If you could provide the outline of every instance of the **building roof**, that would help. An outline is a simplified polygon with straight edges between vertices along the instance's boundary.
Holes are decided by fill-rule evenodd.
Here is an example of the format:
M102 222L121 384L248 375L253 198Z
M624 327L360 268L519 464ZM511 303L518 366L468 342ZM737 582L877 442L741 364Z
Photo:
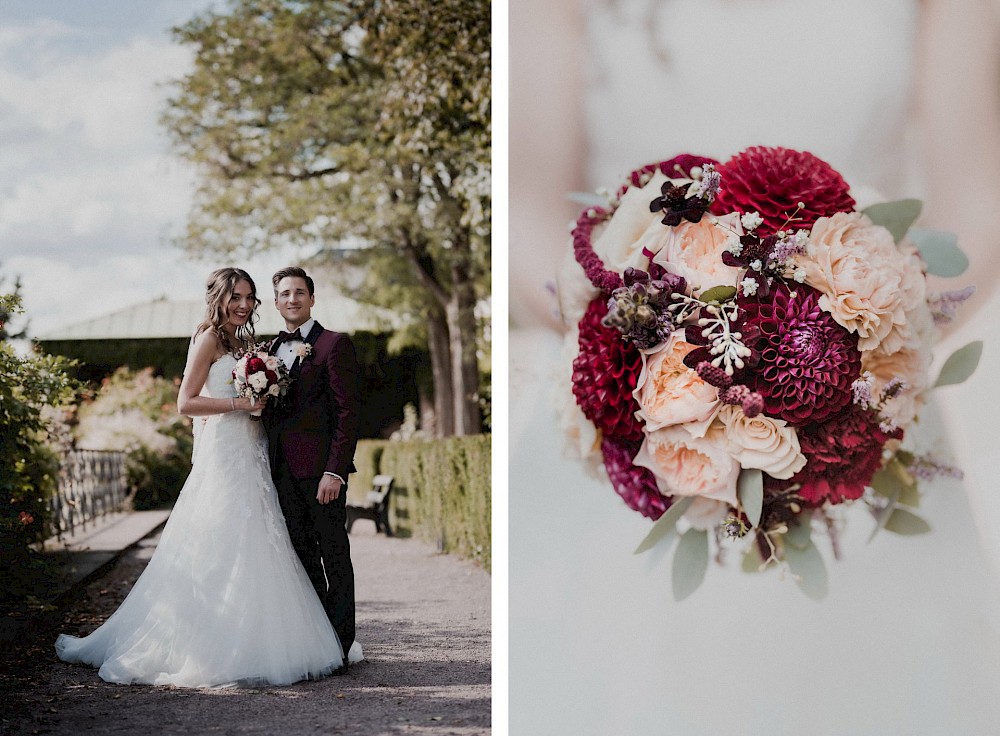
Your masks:
M199 300L177 301L161 298L116 311L103 316L56 328L39 337L40 341L75 340L130 339L190 337L205 315L205 303ZM364 306L342 295L325 294L318 297L311 314L326 328L341 332L372 331L389 331L395 321L390 315L379 315L374 308ZM254 325L257 336L276 335L284 326L283 320L271 303L264 301L258 309L259 321Z

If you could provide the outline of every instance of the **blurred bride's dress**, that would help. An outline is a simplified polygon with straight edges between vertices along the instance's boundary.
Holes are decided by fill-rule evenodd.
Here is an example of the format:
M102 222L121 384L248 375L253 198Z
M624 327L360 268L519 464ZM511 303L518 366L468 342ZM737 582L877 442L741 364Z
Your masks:
M521 734L994 734L1000 719L1000 589L980 546L962 482L940 479L926 485L920 512L933 526L932 533L911 538L882 533L866 544L873 523L862 507L850 510L839 563L828 558L829 594L821 603L808 599L792 581L712 565L701 589L681 604L671 600L669 562L655 551L639 558L630 554L649 529L649 521L626 507L605 481L594 480L578 463L566 459L551 397L570 390L560 335L527 311L516 312L510 339L510 732ZM917 131L910 127L918 3L901 0L821 2L814 0L641 0L587 3L586 187L615 186L632 168L685 151L725 159L751 144L777 145L812 151L855 182L889 199L923 194ZM987 387L981 372L977 384L942 389L921 415L921 429L910 445L941 452L945 436L938 403L951 402L951 413L978 405L971 389ZM982 318L948 341L949 350L972 338L997 338L997 328ZM531 238L532 220L512 193L511 238ZM532 176L516 132L511 137L512 183ZM512 242L512 278L521 278L513 262L531 251ZM973 440L996 455L996 434ZM518 53L519 23L511 22L512 60ZM969 472L975 455L952 452ZM970 473L979 482L985 475L982 460ZM518 94L512 90L512 119L519 115ZM986 360L996 363L996 348L988 344ZM513 282L511 304L523 303ZM952 287L976 280L971 273ZM553 247L534 238L533 248Z

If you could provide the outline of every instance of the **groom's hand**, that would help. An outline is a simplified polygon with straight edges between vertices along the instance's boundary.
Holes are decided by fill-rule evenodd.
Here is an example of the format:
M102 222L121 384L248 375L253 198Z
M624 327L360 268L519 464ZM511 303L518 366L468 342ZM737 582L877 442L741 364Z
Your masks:
M326 504L338 498L340 494L342 486L342 480L331 475L324 475L321 479L318 488L317 499L320 504Z

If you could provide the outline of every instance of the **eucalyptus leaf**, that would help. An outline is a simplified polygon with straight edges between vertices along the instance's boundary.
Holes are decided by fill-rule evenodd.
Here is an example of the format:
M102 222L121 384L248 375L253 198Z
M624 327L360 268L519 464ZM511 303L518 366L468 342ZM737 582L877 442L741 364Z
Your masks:
M905 199L896 201L873 204L862 211L872 220L874 224L882 226L889 230L897 244L919 216L922 209L922 201L915 199Z
M969 265L969 259L957 244L957 236L953 233L946 231L923 229L914 229L909 233L909 238L919 250L920 254L926 265L928 273L943 277L957 277L966 271Z
M744 572L751 573L760 572L763 561L756 543L753 543L744 554L741 561L741 567Z
M897 496L890 498L889 503L874 513L876 525L869 537L868 542L870 543L881 529L885 526L888 520L895 510L895 504Z
M682 535L674 555L671 580L674 599L680 601L691 595L700 585L704 578L709 562L709 548L707 532L692 528Z
M785 558L791 570L796 576L796 581L802 591L809 597L815 600L820 600L826 596L828 589L828 575L825 563L817 547L812 543L802 550L789 546L785 546Z
M947 360L943 366L934 387L959 384L968 379L975 371L978 366L981 357L983 346L983 341L974 341L955 351Z
M922 518L904 509L895 508L883 527L887 530L902 535L916 535L929 532L931 529L930 525Z
M786 547L791 546L801 550L806 549L811 543L811 516L802 515L796 518L789 526L788 532L784 536Z
M671 533L675 531L675 524L693 500L693 497L683 497L673 503L669 509L655 522L647 535L633 553L638 554L647 551L662 540L671 538Z
M919 505L920 497L916 481L906 468L900 457L901 453L893 458L873 476L870 484L875 492L893 502L913 506ZM912 459L912 454L906 452L905 455Z
M716 286L703 291L698 298L703 302L717 302L721 303L729 300L736 296L737 292L736 287L730 286Z
M738 477L737 490L739 501L752 527L757 527L760 521L763 503L763 475L760 469L742 469Z
M585 207L602 207L606 208L608 205L608 198L592 192L585 192L573 191L566 194L569 200Z

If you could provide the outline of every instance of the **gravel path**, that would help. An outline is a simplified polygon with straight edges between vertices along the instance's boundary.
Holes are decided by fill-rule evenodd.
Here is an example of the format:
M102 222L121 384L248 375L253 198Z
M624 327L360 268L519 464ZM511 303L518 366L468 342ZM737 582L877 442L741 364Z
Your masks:
M6 644L0 660L0 733L20 736L30 734L349 734L356 736L387 734L469 735L490 733L490 575L472 563L442 554L415 540L386 538L357 523L351 536L357 591L358 636L368 660L352 667L349 675L281 687L210 690L188 690L164 687L111 685L100 680L92 668L59 662L52 646L57 632L84 634L92 630L116 608L143 569L159 537L155 534L124 554L109 572L89 585L64 611L52 611L39 617L20 640Z

